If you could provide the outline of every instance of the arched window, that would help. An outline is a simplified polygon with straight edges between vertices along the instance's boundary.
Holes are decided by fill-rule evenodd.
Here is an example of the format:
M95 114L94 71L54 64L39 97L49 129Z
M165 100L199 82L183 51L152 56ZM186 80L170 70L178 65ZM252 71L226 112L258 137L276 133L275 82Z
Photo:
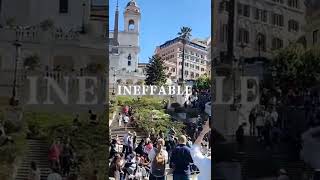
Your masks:
M131 66L131 58L132 58L130 53L128 56L128 66Z
M135 29L135 25L133 20L131 20L133 19L129 20L128 29L131 31Z

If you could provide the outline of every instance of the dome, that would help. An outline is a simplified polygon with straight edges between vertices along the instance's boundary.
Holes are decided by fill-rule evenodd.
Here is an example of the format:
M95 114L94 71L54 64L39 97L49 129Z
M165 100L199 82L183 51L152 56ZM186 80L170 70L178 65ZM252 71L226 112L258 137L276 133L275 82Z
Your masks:
M135 0L130 0L130 2L128 2L126 8L126 12L140 13L140 10Z
M130 2L128 2L126 7L131 6L136 6L137 8L137 2L136 4L135 0L130 0Z

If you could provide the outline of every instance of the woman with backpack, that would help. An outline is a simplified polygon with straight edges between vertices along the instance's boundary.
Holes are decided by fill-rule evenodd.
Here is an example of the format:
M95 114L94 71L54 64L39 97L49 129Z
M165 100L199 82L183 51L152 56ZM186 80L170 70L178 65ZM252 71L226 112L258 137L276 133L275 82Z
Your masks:
M158 139L157 143L157 147L155 148L150 152L148 156L151 162L150 171L150 176L149 180L165 180L166 173L165 175L165 173L166 165L168 161L168 154L166 150L164 150L164 146L165 142L163 139Z

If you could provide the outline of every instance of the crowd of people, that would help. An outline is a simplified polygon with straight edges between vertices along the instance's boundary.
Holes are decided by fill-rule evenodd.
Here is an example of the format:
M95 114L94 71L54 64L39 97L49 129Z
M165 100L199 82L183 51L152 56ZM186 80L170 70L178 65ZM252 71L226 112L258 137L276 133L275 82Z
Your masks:
M250 136L255 136L257 137L257 141L261 143L266 146L267 149L271 149L276 147L280 142L280 139L283 134L281 126L281 121L279 120L279 116L277 111L275 107L270 106L268 107L261 105L257 105L250 111L249 118L249 132ZM243 150L244 137L245 133L245 128L247 125L247 123L242 123L238 128L236 132L236 138L239 145L239 150Z
M78 180L79 164L79 158L76 153L76 149L72 144L70 136L65 136L64 138L60 138L54 139L49 149L48 154L48 158L49 164L51 171L46 180ZM30 169L28 177L28 180L40 180L41 176L41 170L35 161L32 161L30 165ZM71 135L74 135L79 129L82 125L79 120L79 115L77 114L73 121L71 129ZM88 113L88 121L90 125L95 125L99 123L96 113L95 115L90 109ZM90 180L98 180L98 171L94 170L92 173L92 177L90 177Z
M119 180L129 179L136 180L162 180L169 174L173 175L174 179L181 180L189 179L192 173L200 173L198 179L203 180L210 176L211 158L205 155L210 151L208 147L209 136L208 134L210 130L208 119L205 119L201 127L201 131L197 133L197 138L192 141L193 138L189 137L186 135L178 135L176 131L173 127L168 130L168 132L156 132L153 127L147 137L142 139L137 143L137 133L128 131L123 137L122 144L118 136L114 137L111 141L110 153L109 157L110 161L109 176ZM121 127L123 122L125 128L130 123L133 118L132 108L125 106L122 113L119 114L119 124Z

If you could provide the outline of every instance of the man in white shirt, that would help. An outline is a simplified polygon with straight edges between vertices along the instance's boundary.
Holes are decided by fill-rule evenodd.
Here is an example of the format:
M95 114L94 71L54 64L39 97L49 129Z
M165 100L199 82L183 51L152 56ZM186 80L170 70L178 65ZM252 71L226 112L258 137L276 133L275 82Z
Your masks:
M198 137L195 141L191 149L191 153L193 160L194 163L198 168L200 172L200 173L198 176L198 180L208 180L211 175L211 157L207 157L202 154L201 149L201 143L203 140L205 135L211 130L209 124L210 118L203 127L203 129L200 133Z

